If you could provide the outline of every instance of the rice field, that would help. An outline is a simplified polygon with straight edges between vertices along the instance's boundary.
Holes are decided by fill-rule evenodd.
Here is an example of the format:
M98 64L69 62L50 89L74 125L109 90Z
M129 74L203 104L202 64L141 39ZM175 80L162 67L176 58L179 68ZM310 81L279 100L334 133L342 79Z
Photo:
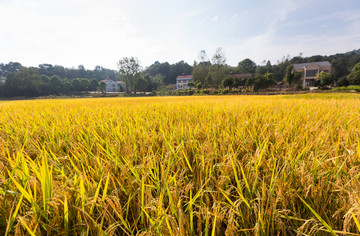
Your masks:
M360 235L360 96L356 94L309 94L305 95L271 96L215 96L75 99L0 102L0 235L227 235Z

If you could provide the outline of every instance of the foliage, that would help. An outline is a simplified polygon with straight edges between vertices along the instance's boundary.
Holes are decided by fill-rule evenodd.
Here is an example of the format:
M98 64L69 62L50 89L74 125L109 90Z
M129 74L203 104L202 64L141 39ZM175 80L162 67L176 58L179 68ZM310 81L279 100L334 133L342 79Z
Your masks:
M343 91L350 90L348 91L354 90L358 92L360 92L360 86L358 85L352 85L348 86L345 86L332 88L333 91Z
M292 64L291 64L286 67L286 71L284 79L287 82L292 85L298 84L302 76L302 73L297 71L294 71L294 68Z
M238 73L247 73L254 74L256 70L256 66L255 62L248 58L246 58L238 63L238 65L237 70L238 68Z
M93 91L97 91L96 90L99 86L99 85L98 81L94 78L92 79L91 80L89 84L89 90Z
M195 87L195 84L193 82L189 82L191 83L188 83L188 86L191 88Z
M219 88L220 85L222 85L222 81L226 75L226 67L225 69L226 63L226 58L222 48L218 47L215 52L212 58L211 57L212 63L209 72L207 76L207 80L209 84L210 85L216 87L214 88Z
M234 87L234 78L233 78L229 76L227 76L223 81L223 87L227 87L232 88Z
M119 60L118 64L119 74L125 78L125 81L130 90L135 92L140 73L142 69L140 63L137 58L133 57L127 58L129 57L125 57L120 60Z
M211 63L208 61L206 62L200 62L199 64L195 65L192 73L193 81L196 83L200 83L203 85L208 85L207 77L210 70Z
M293 69L294 71L293 67L294 68L292 64L290 65L289 65L286 67L286 71L285 75L284 80L290 84L293 84L294 82L294 76Z
M225 65L226 63L226 59L224 51L223 51L222 47L218 47L215 52L212 58L211 57L212 64L221 65Z
M196 87L199 91L200 90L204 87L203 86L201 82L197 82L199 83L196 83Z
M104 93L106 90L106 83L102 81L99 83L99 86L100 90Z
M348 76L348 80L351 85L360 85L360 62L358 63L354 66L352 71Z
M81 91L81 86L80 79L73 79L71 83L72 85L73 90L76 91Z
M81 79L80 80L80 90L83 91L88 91L90 83L88 79L83 78Z
M350 84L347 78L348 77L341 77L337 82L337 86L341 87L348 86Z
M143 74L142 73L141 78L137 85L137 90L145 92L146 91L148 92L155 91L164 86L163 78L165 78L160 74L158 74L154 76L152 76L148 74ZM145 84L142 84L143 83Z
M295 73L294 71L293 82L294 83L299 83L303 75L302 76L302 72L296 71Z
M157 61L146 69L144 72L145 74L149 74L150 76L154 76L161 75L163 80L162 83L166 85L173 84L177 83L176 82L176 77L183 74L189 75L192 74L193 68L192 66L182 60L180 61L171 65L167 62L163 63L161 63Z
M322 87L330 85L334 82L334 77L330 73L326 73L323 71L320 72L320 73L316 75L315 79L319 81L319 85Z
M32 97L39 96L41 93L40 86L41 82L41 78L36 69L32 68L21 67L14 73L12 73L8 75L5 86L5 91L6 95L10 97L21 96L25 96Z
M169 83L174 79L170 78L170 71L171 67L169 63L168 62L162 63L161 63L157 61L145 69L145 73L149 74L151 76L158 76L158 75L162 76L162 79L164 83Z
M254 84L254 90L257 91L261 89L264 89L276 83L275 81L272 73L267 73L264 75L256 74L254 77L253 86Z

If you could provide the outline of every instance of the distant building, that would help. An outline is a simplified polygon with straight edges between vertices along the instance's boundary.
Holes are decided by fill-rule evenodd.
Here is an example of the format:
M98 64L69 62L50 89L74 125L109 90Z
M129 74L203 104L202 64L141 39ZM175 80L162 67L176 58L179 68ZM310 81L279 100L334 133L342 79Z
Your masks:
M190 87L189 88L188 84L193 82L192 75L181 75L176 78L176 82L175 89L189 89Z
M120 81L114 81L110 79L106 79L99 82L104 82L106 84L105 91L108 92L114 92L125 91L126 87L126 84L124 82Z
M293 68L295 72L301 72L302 74L301 83L303 88L309 87L313 87L315 82L316 75L323 71L326 73L331 73L331 66L330 62L326 61L321 61L319 62L303 63L299 64L295 64L294 63Z

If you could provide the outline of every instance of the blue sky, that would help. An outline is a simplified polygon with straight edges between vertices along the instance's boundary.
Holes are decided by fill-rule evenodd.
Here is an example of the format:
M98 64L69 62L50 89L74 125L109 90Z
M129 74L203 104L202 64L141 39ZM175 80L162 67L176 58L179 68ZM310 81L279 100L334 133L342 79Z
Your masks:
M260 65L265 60L270 60L273 64L290 54L291 58L303 52L303 56L326 55L345 52L360 48L360 0L354 0L251 0L247 1L241 0L184 0L180 1L168 0L101 0L0 0L0 62L5 63L16 61L26 66L36 66L42 63L47 63L69 67L76 67L81 64L91 70L97 65L115 69L117 61L123 57L135 56L139 59L144 68L156 61L173 63L183 60L191 64L195 61L200 50L205 50L210 58L218 46L223 48L228 64L234 66L243 59L250 58Z

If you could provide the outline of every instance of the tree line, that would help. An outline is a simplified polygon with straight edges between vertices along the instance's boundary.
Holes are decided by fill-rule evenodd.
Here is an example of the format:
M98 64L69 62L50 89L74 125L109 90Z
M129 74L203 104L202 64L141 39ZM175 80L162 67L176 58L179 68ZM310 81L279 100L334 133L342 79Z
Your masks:
M332 73L328 74L320 73L317 78L317 86L325 86L336 83L339 86L344 86L352 84L357 84L356 79L352 79L354 73L350 74L356 64L360 62L360 49L346 53L327 56L322 56L318 55L310 57L302 57L302 54L291 58L288 56L284 57L273 66L270 61L263 61L262 65L257 65L252 59L247 58L239 62L237 66L233 67L226 64L226 58L222 48L217 48L210 59L204 50L200 51L198 58L191 66L181 61L173 66L168 63L156 62L142 71L139 61L135 57L121 59L118 64L120 77L129 85L130 90L137 91L153 91L163 86L176 83L176 76L183 74L192 74L194 82L190 85L198 89L206 88L211 88L218 89L227 87L227 88L250 87L255 90L265 89L281 81L285 81L295 86L301 78L301 73L294 73L292 64L322 61L329 61L332 65ZM131 65L138 69L131 72L125 69ZM238 77L238 74L246 74L251 76ZM176 71L170 68L178 68Z
M0 64L0 76L6 79L4 84L0 84L0 97L32 97L54 95L69 94L74 92L87 91L96 91L99 87L99 81L108 78L117 79L117 72L113 70L108 69L98 66L93 70L86 70L82 65L77 68L65 68L61 66L55 66L48 64L42 64L37 67L26 67L17 62L11 62L7 64Z
M329 61L332 65L332 72L330 76L321 74L318 80L319 86L335 82L339 86L345 86L353 84L360 85L360 73L355 65L360 62L360 49L345 53L328 56L319 56L305 57L301 55L293 57L287 56L283 58L275 64L265 60L259 65L247 57L235 66L226 65L226 58L222 48L217 48L210 58L204 50L200 51L197 60L191 65L183 61L172 64L165 62L161 63L157 61L144 69L136 57L125 57L118 61L118 70L107 69L97 65L92 71L80 65L76 68L67 68L57 65L41 64L37 67L26 67L17 62L0 63L0 78L6 78L5 83L0 83L0 97L16 97L20 96L29 97L72 94L87 91L96 91L103 90L104 85L99 82L108 79L125 81L129 92L135 91L150 92L172 87L176 82L176 77L183 74L192 75L194 81L193 86L199 89L206 88L237 88L243 86L250 86L256 90L264 89L280 81L286 80L290 83L295 83L300 78L300 74L294 74L291 68L293 64L321 61ZM248 74L252 76L241 77L233 76L239 74Z

